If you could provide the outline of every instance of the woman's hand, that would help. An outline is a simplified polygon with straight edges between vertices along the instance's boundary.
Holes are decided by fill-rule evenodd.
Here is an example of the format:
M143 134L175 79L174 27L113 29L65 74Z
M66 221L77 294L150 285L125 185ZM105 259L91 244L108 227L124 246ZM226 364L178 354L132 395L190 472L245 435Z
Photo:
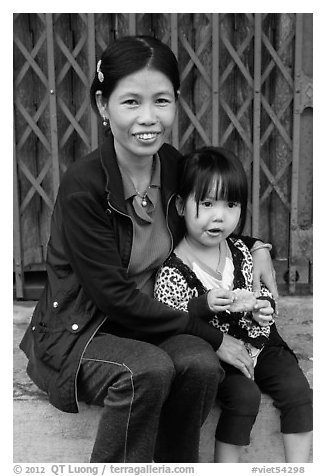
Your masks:
M279 298L276 281L276 274L273 266L271 257L269 251L265 248L261 248L252 252L253 266L253 291L257 294L255 295L260 295L260 288L261 290L260 282L262 281L266 286L272 294L275 301Z
M220 360L232 365L240 370L247 378L252 379L254 378L254 368L253 361L249 355L242 341L235 338L224 333L222 343L216 353Z
M252 312L253 319L261 326L265 326L273 324L274 320L273 318L274 310L269 301L267 300L263 300L259 299L254 307L253 311Z
M211 311L215 313L219 312L228 311L230 306L234 300L233 292L222 288L215 288L210 290L207 294L207 302L209 307Z

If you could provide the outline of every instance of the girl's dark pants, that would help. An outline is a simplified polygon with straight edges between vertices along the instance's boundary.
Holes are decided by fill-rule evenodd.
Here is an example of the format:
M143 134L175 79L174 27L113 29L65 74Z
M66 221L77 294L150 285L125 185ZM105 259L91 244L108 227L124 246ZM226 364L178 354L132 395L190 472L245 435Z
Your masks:
M83 357L78 378L78 399L90 403L104 406L90 462L128 462L132 463L151 462L198 462L199 450L200 429L215 401L218 385L223 373L218 358L210 345L200 338L189 335L174 336L164 341L158 346L144 342L123 338L99 332L88 346Z
M298 433L312 431L312 392L306 379L298 364L296 357L290 349L282 346L265 347L258 357L254 375L254 381L247 378L237 369L229 365L222 363L226 373L224 380L219 386L218 395L222 411L216 430L216 439L222 442L237 445L248 445L250 441L250 433L258 413L262 392L271 396L274 401L274 405L280 410L280 429L282 433Z

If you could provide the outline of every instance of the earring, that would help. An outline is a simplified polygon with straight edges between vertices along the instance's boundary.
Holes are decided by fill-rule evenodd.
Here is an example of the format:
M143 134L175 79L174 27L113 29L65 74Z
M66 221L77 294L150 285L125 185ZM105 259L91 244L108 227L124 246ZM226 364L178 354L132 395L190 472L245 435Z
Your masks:
M103 117L103 126L106 127L107 127L109 123L108 124L108 119L105 117Z

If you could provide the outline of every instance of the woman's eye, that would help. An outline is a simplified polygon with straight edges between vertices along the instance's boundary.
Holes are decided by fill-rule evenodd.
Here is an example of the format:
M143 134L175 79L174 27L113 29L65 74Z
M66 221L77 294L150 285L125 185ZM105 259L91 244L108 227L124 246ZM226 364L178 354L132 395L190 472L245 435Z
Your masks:
M202 207L203 206L207 208L212 206L212 202L210 201L203 201L202 203Z
M123 104L130 106L136 106L138 104L136 100L134 99L128 99L124 101Z
M170 103L171 101L169 99L162 97L163 98L159 98L156 100L157 104L161 105L165 105Z
M239 204L238 202L228 202L228 207L231 208L237 207Z

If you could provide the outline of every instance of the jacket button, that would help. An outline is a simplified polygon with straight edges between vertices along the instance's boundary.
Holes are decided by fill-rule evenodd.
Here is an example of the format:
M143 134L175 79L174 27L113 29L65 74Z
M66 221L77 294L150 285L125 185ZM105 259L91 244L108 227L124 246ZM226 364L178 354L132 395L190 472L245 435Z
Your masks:
M57 308L58 306L58 302L56 301L54 302L53 303L53 308Z
M72 330L76 331L78 328L79 327L78 324L74 324L70 327L72 327Z

